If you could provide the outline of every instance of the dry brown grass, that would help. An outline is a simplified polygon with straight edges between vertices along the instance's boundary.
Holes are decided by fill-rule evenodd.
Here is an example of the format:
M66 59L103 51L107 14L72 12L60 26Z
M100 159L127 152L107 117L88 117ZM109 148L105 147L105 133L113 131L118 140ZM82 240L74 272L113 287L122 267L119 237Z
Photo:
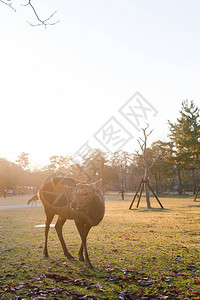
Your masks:
M135 299L140 299L144 296L154 299L166 296L170 299L183 299L187 297L191 299L197 299L200 288L199 278L200 266L199 262L200 254L200 239L199 235L200 219L200 202L194 202L192 197L168 197L160 198L165 209L161 209L154 199L152 199L152 210L146 209L144 199L142 199L139 209L128 210L133 195L126 195L126 201L120 201L120 195L112 194L106 196L106 214L101 224L91 230L88 240L88 248L91 260L96 269L88 271L82 263L68 261L63 255L54 229L50 228L49 243L50 260L43 259L42 250L44 238L44 228L34 228L34 225L44 223L44 213L42 207L35 207L12 210L0 210L0 233L1 269L0 274L5 275L10 269L16 276L14 282L31 280L24 277L27 273L33 282L37 281L34 277L50 272L58 274L71 274L75 277L80 277L91 280L102 285L103 293L96 288L91 288L90 294L95 294L101 299L111 299L124 290L129 290L135 293ZM76 258L80 242L80 238L74 225L73 221L68 221L63 229L69 250ZM122 276L124 270L132 270L135 279L118 283L107 280L109 276ZM0 197L0 205L11 204L25 204L29 196L18 196L4 199ZM70 284L69 288L83 293L89 293L83 287ZM140 284L140 278L148 278L155 281L144 286ZM0 295L6 296L5 289L6 281L12 281L9 277L2 281L2 290ZM63 282L55 283L63 288ZM15 290L16 295L20 295L20 291ZM52 285L46 278L47 285ZM26 288L21 293L28 293ZM49 295L47 299L53 299Z

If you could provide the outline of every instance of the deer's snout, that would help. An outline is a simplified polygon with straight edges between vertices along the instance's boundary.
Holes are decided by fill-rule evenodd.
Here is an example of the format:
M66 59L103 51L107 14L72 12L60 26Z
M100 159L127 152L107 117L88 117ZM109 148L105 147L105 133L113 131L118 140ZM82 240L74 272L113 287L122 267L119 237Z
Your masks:
M79 209L80 208L80 204L79 204L75 201L74 200L71 204L71 208L75 209Z

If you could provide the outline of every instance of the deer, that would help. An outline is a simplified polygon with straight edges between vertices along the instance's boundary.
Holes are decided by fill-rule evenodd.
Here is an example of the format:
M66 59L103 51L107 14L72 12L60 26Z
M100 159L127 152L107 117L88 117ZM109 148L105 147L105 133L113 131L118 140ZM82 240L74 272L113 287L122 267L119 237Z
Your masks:
M63 237L62 230L67 219L74 220L76 226L81 238L81 245L78 254L80 261L85 261L86 267L93 268L89 258L86 241L89 232L92 227L98 225L103 219L105 212L105 199L100 189L102 179L99 180L93 183L82 182L62 175L55 175L47 178L47 179L38 190L38 194L33 196L27 203L27 205L41 199L46 217L45 228L45 232L44 257L48 258L49 257L47 245L48 241L48 236L50 225L55 215L58 216L55 228L65 256L70 260L75 259L69 252Z

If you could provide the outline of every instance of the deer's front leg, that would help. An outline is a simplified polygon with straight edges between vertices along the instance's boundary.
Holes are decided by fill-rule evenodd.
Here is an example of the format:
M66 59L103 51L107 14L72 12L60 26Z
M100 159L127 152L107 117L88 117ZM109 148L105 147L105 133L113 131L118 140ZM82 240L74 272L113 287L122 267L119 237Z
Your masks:
M82 241L80 249L78 255L79 253L79 259L80 261L84 261L83 252L84 249L85 258L85 262L87 266L91 268L93 267L91 263L88 255L86 243L86 239L90 229L91 229L91 226L87 224L83 224L82 222L75 221L77 228L81 237L81 241Z
M79 259L80 261L84 261L83 252L83 244L81 241L81 246L79 252L78 251ZM89 232L89 231L91 228L91 226L86 224L84 224L84 228L86 237L87 239L87 236Z

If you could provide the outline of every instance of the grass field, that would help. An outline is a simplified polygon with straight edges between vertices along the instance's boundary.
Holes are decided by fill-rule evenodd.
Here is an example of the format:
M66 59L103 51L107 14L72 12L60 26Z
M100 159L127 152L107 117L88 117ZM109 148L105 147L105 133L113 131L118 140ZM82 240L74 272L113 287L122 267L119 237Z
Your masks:
M80 244L80 238L74 225L73 221L67 221L64 227L64 235L69 251L76 258L73 262L64 257L54 228L50 228L49 239L49 259L43 259L44 228L36 228L35 225L44 224L45 218L42 206L4 210L0 210L0 299L108 299L200 299L200 202L194 202L192 196L182 197L164 197L160 199L165 209L161 209L152 197L152 210L146 209L144 199L142 199L139 209L128 210L132 197L126 194L126 200L121 202L119 194L106 195L106 213L103 221L96 227L92 228L88 238L88 250L94 269L87 269L83 263L79 262L77 254ZM0 206L20 204L25 204L29 196L13 196L5 199L0 197Z

